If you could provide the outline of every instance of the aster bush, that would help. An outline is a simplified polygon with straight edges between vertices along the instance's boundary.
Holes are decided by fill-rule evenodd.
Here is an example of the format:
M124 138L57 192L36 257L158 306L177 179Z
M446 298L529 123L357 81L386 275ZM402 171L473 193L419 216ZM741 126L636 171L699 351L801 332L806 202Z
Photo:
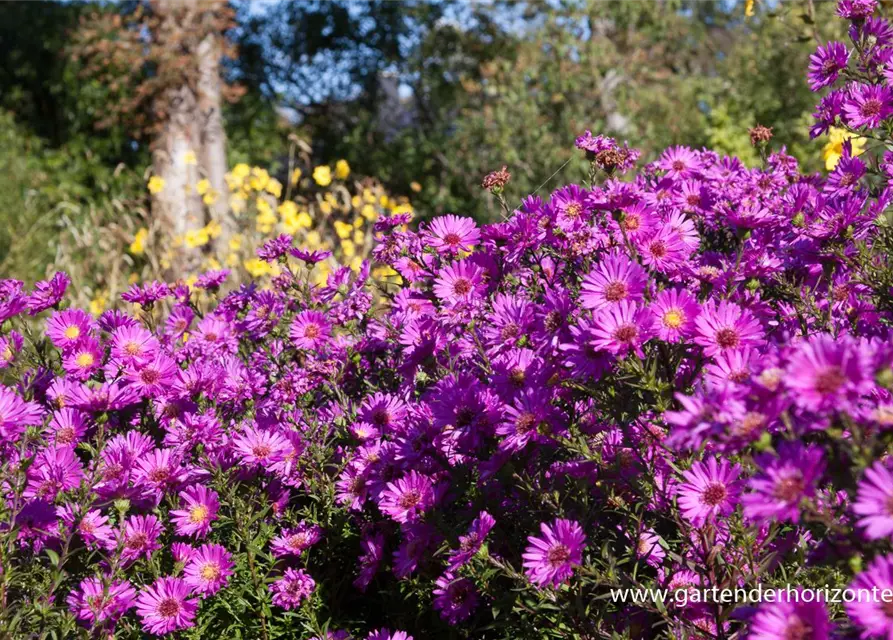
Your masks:
M825 44L813 59L808 81L817 90L839 83L819 104L813 134L845 130L839 158L829 176L804 175L764 127L752 136L764 163L756 168L710 151L675 147L637 170L637 151L589 131L576 142L591 163L590 180L511 205L510 174L496 171L483 182L506 208L503 221L483 226L456 215L412 227L410 212L394 211L375 219L373 260L335 270L321 282L313 273L328 256L278 235L258 248L257 258L276 268L268 288L249 281L227 292L226 273L210 272L189 285L154 281L135 285L121 297L132 306L95 316L63 303L70 281L61 273L28 291L19 281L0 281L0 447L0 478L6 497L0 513L0 633L5 637L283 637L385 640L417 638L769 638L893 637L893 606L883 602L803 602L784 588L893 588L893 468L888 458L893 412L891 168L893 93L888 86L893 27L874 15L874 0L841 0L838 13L850 22L850 43ZM746 589L783 589L775 602L612 600L613 588ZM373 263L400 276L371 279ZM872 140L857 158L852 139Z

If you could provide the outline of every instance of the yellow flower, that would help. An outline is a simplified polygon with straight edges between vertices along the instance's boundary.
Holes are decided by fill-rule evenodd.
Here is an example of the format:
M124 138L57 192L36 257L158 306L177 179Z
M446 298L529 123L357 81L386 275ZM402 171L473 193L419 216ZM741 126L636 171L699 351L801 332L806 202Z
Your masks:
M364 225L365 221L361 216L356 216L352 222L352 226L356 229L359 229Z
M358 271L362 265L362 258L358 256L354 256L351 260L349 264L350 268L354 271Z
M754 14L754 4L755 0L746 0L745 5L745 17L752 17Z
M303 211L298 214L297 219L297 223L300 227L309 229L312 225L312 218L307 211Z
M345 257L350 258L356 255L356 247L354 243L349 239L344 239L341 243L341 249L342 253Z
M151 176L148 182L147 186L149 191L152 195L156 195L163 190L165 185L165 181L162 177L158 176Z
M210 238L206 228L194 230L188 230L185 235L183 241L188 248L196 248L204 245L208 243Z
M258 167L254 167L251 172L252 176L249 182L252 189L258 191L262 191L268 184L270 180L270 177L267 171Z
M340 239L344 239L349 238L353 230L353 226L339 220L334 221L334 226L336 233Z
M204 195L211 191L211 185L209 179L200 179L196 185L196 190L199 195Z
M408 213L412 214L414 210L410 203L405 203L397 205L393 208L392 213L393 215L397 215L405 213Z
M218 260L212 257L211 257L206 261L208 270L219 270L222 266Z
M189 289L193 289L195 282L197 282L198 278L197 276L193 274L188 277L184 282L189 288Z
M105 311L107 304L107 296L103 293L99 293L89 302L89 309L92 315L97 316L101 315Z
M364 244L365 240L365 233L361 230L355 230L353 237L353 242L358 245Z
M256 208L260 214L265 214L272 213L272 205L265 199L260 197L256 199Z
M247 164L243 163L239 163L234 167L232 171L232 175L240 180L244 179L251 173L251 169Z
M197 159L196 154L193 150L189 150L183 153L183 162L187 165L197 165Z
M145 245L148 235L148 230L145 228L140 228L136 233L128 251L134 255L142 255L145 251Z
M369 221L374 221L378 216L377 212L374 206L370 204L365 204L361 210L361 216Z
M247 200L242 194L236 194L230 197L230 208L234 214L238 215L244 212L247 208Z
M244 266L247 272L254 277L260 277L272 273L271 265L268 263L258 258L254 258L243 262Z
M210 238L215 238L219 237L222 231L222 228L219 222L215 221L210 221L204 229Z
M331 203L327 202L323 202L319 204L320 212L326 215L331 214L333 208Z
M330 185L332 181L332 173L330 167L326 166L317 166L313 172L313 179L320 187L326 187Z
M296 168L291 172L290 179L290 184L294 186L298 183L302 175L302 171L300 168Z
M298 210L297 206L294 202L290 201L285 201L278 206L277 210L280 215L284 217L288 216L292 216L296 215Z
M825 161L826 170L830 171L834 169L839 161L843 154L843 145L847 140L851 140L852 152L854 157L862 154L867 140L841 128L831 127L829 131L829 140L823 148L823 158Z
M342 159L337 161L335 167L335 175L337 179L342 180L346 179L350 174L351 169L347 161Z
M203 195L202 198L204 204L209 206L214 204L218 200L218 195L216 191L212 190Z
M258 214L256 218L256 230L264 234L272 232L274 227L277 222L277 218L275 214L272 210L267 210Z
M362 202L361 198L357 195L353 195L351 199L351 206L354 208L358 208L361 206Z
M234 252L240 250L243 240L243 238L239 233L230 238L228 245L230 250Z
M266 185L265 190L276 198L280 198L282 193L282 184L278 180L274 179L269 179L269 181Z
M314 230L307 233L305 239L308 246L312 251L320 247L322 243L321 238L319 232Z
M234 253L229 253L226 257L225 262L228 267L232 267L236 266L239 262L239 256Z
M419 183L414 181L410 183L410 187L412 191L417 193L422 191L423 186Z
M364 189L363 193L363 197L364 201L370 204L374 204L376 201L376 196L372 192L372 191L368 189Z
M235 175L231 172L225 173L225 179L227 183L228 187L230 191L235 191L239 189L242 185L242 178Z

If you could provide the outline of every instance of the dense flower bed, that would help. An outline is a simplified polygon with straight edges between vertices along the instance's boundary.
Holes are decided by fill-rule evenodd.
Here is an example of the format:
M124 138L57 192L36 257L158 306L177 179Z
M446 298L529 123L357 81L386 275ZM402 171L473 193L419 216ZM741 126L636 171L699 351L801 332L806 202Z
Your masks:
M710 601L618 603L607 597L611 587L661 587L689 592L712 588L839 587L893 588L893 471L887 457L893 425L892 232L887 215L893 154L854 156L849 140L829 176L804 176L784 150L770 151L771 131L760 128L752 136L766 162L757 169L705 150L674 147L626 181L637 152L589 132L576 141L592 162L591 184L561 187L545 201L533 195L512 211L508 171L489 175L484 184L506 204L506 220L484 227L450 215L409 230L410 213L378 218L375 261L400 273L398 281L372 283L369 264L334 271L322 285L311 274L326 254L294 247L288 235L266 242L257 257L278 267L271 289L247 285L218 297L227 272L208 272L195 285L146 283L122 296L134 312L107 311L98 318L61 304L68 281L63 273L27 292L14 280L0 284L4 380L0 393L1 478L6 496L0 521L0 630L5 637L30 634L135 637L179 631L180 637L427 638L732 638L827 638L831 633L893 638L893 608L880 600L844 604L795 601L787 591L761 605ZM873 14L874 0L841 0L839 14L852 21L852 46L829 42L814 55L809 81L818 89L846 78L818 107L816 135L833 126L868 139L888 141L893 94L887 83L893 28Z

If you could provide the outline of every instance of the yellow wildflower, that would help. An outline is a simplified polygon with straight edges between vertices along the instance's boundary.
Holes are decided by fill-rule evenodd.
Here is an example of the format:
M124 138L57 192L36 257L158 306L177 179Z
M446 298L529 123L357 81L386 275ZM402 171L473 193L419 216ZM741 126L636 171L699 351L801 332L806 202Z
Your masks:
M746 0L745 5L745 17L752 17L754 14L754 6L755 0Z
M351 206L354 208L360 208L362 202L361 198L357 195L353 195L351 199Z
M342 159L337 161L335 167L335 175L337 179L342 180L346 179L350 174L351 169L347 161Z
M165 181L162 177L153 175L150 178L147 185L149 191L152 195L156 195L163 190L165 185Z
M333 209L332 204L328 202L323 202L319 204L320 212L326 215L330 215Z
M129 248L129 252L134 255L142 255L145 251L145 245L148 235L148 230L145 228L140 228L136 233L132 242Z
M255 204L258 212L263 214L272 213L272 206L269 201L261 197L258 197Z
M200 179L196 185L196 190L199 195L204 195L211 190L211 185L209 179Z
M364 231L360 230L356 230L353 235L353 242L358 245L364 244L365 240L365 235Z
M184 282L189 288L189 289L193 289L194 286L198 279L198 277L197 276L193 274L186 278Z
M314 230L307 233L305 239L307 244L312 251L320 247L322 243L320 233Z
M330 185L332 181L332 173L330 167L324 165L322 166L317 166L313 172L313 179L320 187L326 187Z
M312 225L312 218L307 211L303 211L298 214L297 219L297 223L300 227L309 229Z
M419 183L414 181L410 183L410 187L412 191L418 193L422 191L422 185Z
M829 140L823 148L823 158L825 161L826 170L830 171L834 169L839 161L843 154L843 146L847 139L851 141L853 156L857 156L862 154L867 140L841 128L831 127L829 131Z
M217 270L221 269L221 263L215 258L211 257L206 260L207 270Z
M251 178L249 182L251 188L257 191L261 191L265 189L270 180L269 174L266 170L259 167L254 167L251 171Z
M268 263L258 258L253 258L243 263L247 272L254 277L260 277L272 273L271 265Z
M344 239L341 243L341 250L344 257L350 258L356 255L356 246L352 240L348 239Z
M264 234L272 232L274 227L278 220L275 214L270 208L259 213L256 218L256 230Z
M270 178L266 185L265 190L276 198L280 198L282 193L282 184L278 180Z
M241 180L249 176L251 172L251 168L247 164L243 163L239 163L233 168L232 173L233 176Z
M403 203L396 206L392 209L392 214L397 215L405 213L409 213L411 214L415 211L410 203Z
M189 150L183 153L183 160L184 164L192 166L197 165L197 157L195 151Z
M205 229L210 238L215 238L219 237L222 231L222 228L219 222L211 220L206 226Z
M364 189L363 193L363 197L364 201L370 204L374 204L376 201L376 197L370 189Z
M239 256L235 253L229 253L226 257L225 262L228 267L233 267L239 264Z
M97 316L101 315L105 311L107 304L107 296L103 293L99 293L89 302L89 309L92 315Z
M365 221L361 216L356 216L352 222L352 226L356 229L359 229L364 225Z
M362 265L363 261L360 256L355 256L349 261L349 266L354 272L358 271Z
M296 215L298 210L296 203L289 201L285 201L279 205L277 209L278 213L283 217Z
M369 221L374 221L378 216L377 212L374 206L370 204L365 204L361 210L361 216Z
M218 195L216 191L212 190L203 195L202 198L204 204L209 206L214 204L218 200Z
M189 230L185 234L183 241L188 248L196 248L204 245L208 243L210 238L206 228Z
M242 185L242 178L235 175L231 172L225 173L225 179L227 183L228 187L230 191L235 191L239 189Z
M296 168L291 172L290 179L290 184L294 186L298 183L302 175L302 171L300 168Z
M234 252L239 250L242 246L243 238L241 234L236 234L229 239L229 249Z
M340 239L344 239L349 238L353 230L353 226L339 220L334 221L334 226L336 233Z
M247 199L243 195L239 194L235 194L230 197L230 208L233 213L237 215L243 213L247 208Z

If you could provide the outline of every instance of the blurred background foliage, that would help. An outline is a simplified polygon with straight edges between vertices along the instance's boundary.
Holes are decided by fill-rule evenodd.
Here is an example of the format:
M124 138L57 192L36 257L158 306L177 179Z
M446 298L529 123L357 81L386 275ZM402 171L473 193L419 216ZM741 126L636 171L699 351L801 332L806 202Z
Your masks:
M241 163L264 167L281 182L288 185L289 151L296 139L313 151L309 167L347 161L354 175L375 177L389 193L408 194L418 217L457 212L486 220L496 215L497 206L479 187L482 175L505 164L513 174L512 198L550 189L549 180L560 167L562 181L584 179L586 164L573 148L573 139L585 129L616 136L643 150L646 161L668 145L708 146L756 162L747 131L757 123L773 127L777 145L784 145L809 169L820 170L822 140L808 140L808 118L817 99L806 87L804 70L817 41L838 38L833 2L725 0L536 0L504 2L345 0L229 3L236 17L226 36L236 52L222 67L226 82L241 87L241 98L223 106L229 168ZM134 0L114 3L4 2L0 33L0 258L3 276L33 281L59 265L67 266L129 245L150 216L147 182L152 157L147 142L125 122L110 122L107 115L140 88L92 72L72 50L85 24L97 14L125 20L145 4ZM124 255L114 269L137 269L135 257ZM81 287L98 287L85 272Z

